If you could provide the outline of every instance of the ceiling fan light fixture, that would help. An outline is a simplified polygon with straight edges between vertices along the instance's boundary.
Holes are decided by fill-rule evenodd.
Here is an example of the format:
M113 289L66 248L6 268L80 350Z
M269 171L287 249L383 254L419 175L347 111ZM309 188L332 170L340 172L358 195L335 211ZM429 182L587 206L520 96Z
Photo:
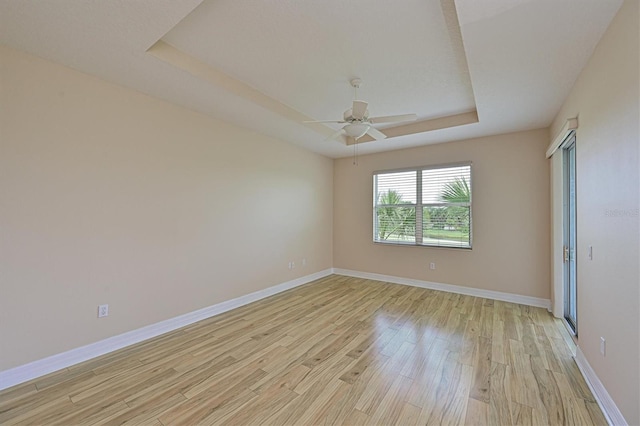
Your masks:
M351 123L344 126L343 129L347 135L353 138L357 139L365 135L370 129L371 125L367 123Z

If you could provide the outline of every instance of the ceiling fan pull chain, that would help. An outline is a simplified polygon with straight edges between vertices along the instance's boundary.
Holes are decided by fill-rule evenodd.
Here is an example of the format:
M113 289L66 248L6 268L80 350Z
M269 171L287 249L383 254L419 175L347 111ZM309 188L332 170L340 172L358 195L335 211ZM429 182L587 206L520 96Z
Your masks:
M356 166L358 165L358 145L357 141L355 142L353 146L354 148L353 165Z
M353 154L352 165L356 166L356 144L354 144L353 150Z

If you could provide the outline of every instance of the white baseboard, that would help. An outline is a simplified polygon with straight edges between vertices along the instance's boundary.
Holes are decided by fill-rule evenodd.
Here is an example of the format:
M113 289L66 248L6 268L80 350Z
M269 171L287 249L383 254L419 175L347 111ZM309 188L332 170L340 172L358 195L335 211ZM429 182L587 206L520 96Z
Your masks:
M199 321L279 293L305 284L332 274L332 269L327 269L322 271L302 277L227 301L134 330L39 360L0 372L0 390L31 380L73 365L149 339Z
M542 308L550 309L551 304L549 299L540 298L488 290L433 282L419 280L365 272L356 271L338 268L333 268L333 272L336 274L387 282L424 288L478 297L486 298Z
M576 349L575 361L586 381L597 402L604 414L609 425L614 426L629 426L622 414L598 377L586 359L579 346Z

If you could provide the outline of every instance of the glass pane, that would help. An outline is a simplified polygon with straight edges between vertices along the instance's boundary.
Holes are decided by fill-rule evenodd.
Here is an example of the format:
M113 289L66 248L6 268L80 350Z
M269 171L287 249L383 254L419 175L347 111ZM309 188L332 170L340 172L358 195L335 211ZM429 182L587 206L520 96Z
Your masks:
M417 171L407 171L409 172L386 173L377 175L376 190L377 190L376 199L376 205L398 204L415 204L417 199L416 186L417 188Z
M460 166L458 167L452 167L432 169L426 169L422 171L422 204L429 204L444 202L449 203L471 203L471 192L470 188L471 176L471 166Z
M471 226L470 207L466 206L439 206L435 207L423 207L423 244L441 246L470 248L470 230Z
M576 311L577 300L576 281L576 258L575 254L576 248L576 190L575 151L575 143L569 150L569 168L568 172L569 194L569 256L569 266L570 270L569 275L569 310L568 314L575 327L577 314Z
M375 241L409 243L415 243L416 213L415 207L411 206L401 206L397 207L376 207L376 234L374 237Z

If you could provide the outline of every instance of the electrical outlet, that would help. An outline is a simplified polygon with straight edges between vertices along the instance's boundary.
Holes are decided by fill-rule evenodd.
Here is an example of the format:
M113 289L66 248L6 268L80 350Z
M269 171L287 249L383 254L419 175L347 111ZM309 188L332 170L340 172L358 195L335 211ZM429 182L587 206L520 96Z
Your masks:
M108 304L98 305L98 318L107 317L109 314L109 306Z
M604 337L601 337L600 340L600 351L603 356L606 356L606 341Z
M431 262L429 266L430 270L435 270L436 268L436 264L433 262Z

